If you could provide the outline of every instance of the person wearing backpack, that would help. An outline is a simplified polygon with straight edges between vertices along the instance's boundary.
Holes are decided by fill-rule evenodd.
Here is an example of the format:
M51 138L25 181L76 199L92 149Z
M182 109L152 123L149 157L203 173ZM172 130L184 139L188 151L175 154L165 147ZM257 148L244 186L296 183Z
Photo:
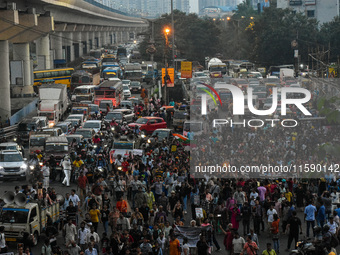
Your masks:
M247 241L244 246L243 251L241 254L242 255L256 255L257 253L258 247L256 243L257 242L252 241L252 237L249 233L247 236L246 242Z

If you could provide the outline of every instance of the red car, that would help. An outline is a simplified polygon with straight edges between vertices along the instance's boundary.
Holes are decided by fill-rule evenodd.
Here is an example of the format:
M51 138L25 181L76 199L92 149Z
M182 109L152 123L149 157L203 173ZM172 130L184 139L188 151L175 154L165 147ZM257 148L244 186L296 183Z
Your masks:
M149 134L153 133L154 130L162 128L167 128L167 123L162 119L164 118L156 117L143 117L141 118L140 118L134 123L129 124L128 126L131 128L135 128L136 125L138 125L140 129L140 131L143 131Z

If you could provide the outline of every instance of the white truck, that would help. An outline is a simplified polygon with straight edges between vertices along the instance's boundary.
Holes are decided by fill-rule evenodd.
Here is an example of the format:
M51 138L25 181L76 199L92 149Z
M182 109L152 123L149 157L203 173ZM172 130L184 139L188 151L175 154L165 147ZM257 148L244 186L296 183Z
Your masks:
M69 99L67 93L67 89L66 85L62 84L48 84L42 85L39 89L39 100L38 115L47 117L49 121L49 127L51 127L58 123L64 116L68 108L69 104Z
M16 195L12 192L6 192L4 198L4 202L6 203L1 210L0 221L0 226L5 226L5 237L7 242L14 242L16 243L21 241L25 238L25 234L34 235L34 245L38 244L39 237L42 233L47 230L48 223L54 224L60 222L60 207L61 203L59 201L45 207L41 205L41 202L35 201L27 201L26 197L23 193L19 193Z
M226 64L221 61L220 59L216 58L212 58L208 63L208 69L212 78L214 77L218 78L222 77L222 75L226 74L227 70L227 68Z
M294 78L294 71L293 69L285 68L281 68L280 71L280 77L281 81L284 77L290 77Z

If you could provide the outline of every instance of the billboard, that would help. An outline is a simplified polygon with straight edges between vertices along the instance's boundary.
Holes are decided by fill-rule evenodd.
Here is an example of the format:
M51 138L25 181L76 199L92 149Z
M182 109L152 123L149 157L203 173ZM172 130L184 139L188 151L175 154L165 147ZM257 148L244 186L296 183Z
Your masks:
M181 64L181 78L192 78L192 62L184 61L182 61Z
M174 87L174 68L167 68L167 74L166 76L165 68L162 68L162 88L165 84L165 80L167 84L167 87Z

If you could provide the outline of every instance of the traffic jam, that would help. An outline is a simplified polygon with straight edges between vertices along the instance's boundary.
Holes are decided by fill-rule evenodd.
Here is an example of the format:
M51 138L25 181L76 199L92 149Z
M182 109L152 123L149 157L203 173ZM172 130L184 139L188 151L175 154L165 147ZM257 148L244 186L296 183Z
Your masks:
M160 89L152 89L165 81L155 62L142 60L135 43L105 49L91 50L89 56L76 68L57 68L52 70L34 71L34 87L39 97L36 115L23 119L18 125L18 134L13 140L1 142L0 179L3 183L12 182L15 188L6 192L1 199L0 233L4 240L0 242L1 252L56 254L84 254L88 255L107 254L171 254L210 254L221 251L222 243L229 254L256 254L259 249L267 245L268 254L279 254L281 241L281 250L293 251L297 254L322 254L338 245L331 236L325 236L335 220L339 221L338 183L334 181L339 165L338 157L328 148L324 153L319 149L322 160L314 149L321 144L329 146L340 139L339 128L318 112L317 103L320 91L303 73L296 77L293 65L273 66L267 70L247 61L225 61L215 57L209 58L205 66L189 62L189 77L183 78L184 69L175 70L175 86L186 95L181 98L168 91L163 99ZM270 165L294 165L298 171L281 174L263 172L257 175L239 172L240 169L259 164ZM308 185L301 178L303 171L299 167L308 164L309 170L314 163L316 173L319 164L324 171L332 169L327 178L310 177ZM205 171L199 175L191 170L216 163L234 169L233 173ZM283 104L284 99L303 100L308 93L301 93L301 88L310 91L310 99L302 105L311 115L304 115L299 104ZM327 216L320 220L319 228L314 227L316 204L326 207ZM315 242L298 242L302 237L302 218L307 215L307 231L303 230L305 236L315 235ZM233 87L237 88L243 99L234 103ZM235 104L243 108L243 115L235 114ZM313 253L306 253L305 246L313 246ZM253 115L253 112L268 111L267 115ZM252 97L246 96L250 90ZM286 111L283 117L282 106Z

